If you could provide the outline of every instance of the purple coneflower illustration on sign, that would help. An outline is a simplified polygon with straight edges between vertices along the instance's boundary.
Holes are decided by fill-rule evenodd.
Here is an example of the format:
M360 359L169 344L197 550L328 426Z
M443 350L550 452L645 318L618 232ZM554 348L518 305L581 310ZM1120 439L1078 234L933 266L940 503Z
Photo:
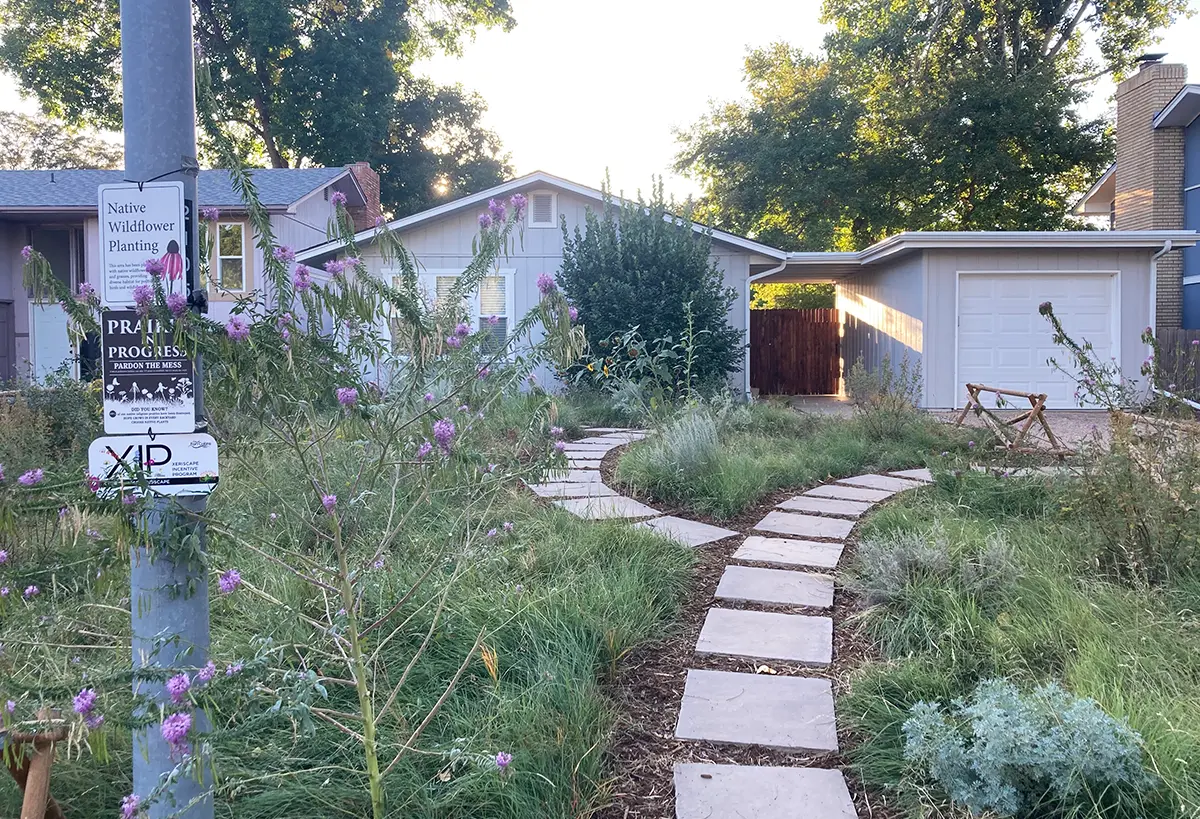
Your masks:
M160 260L163 267L163 277L169 283L167 290L173 290L172 283L183 279L184 263L176 240L171 240L168 245L167 252Z

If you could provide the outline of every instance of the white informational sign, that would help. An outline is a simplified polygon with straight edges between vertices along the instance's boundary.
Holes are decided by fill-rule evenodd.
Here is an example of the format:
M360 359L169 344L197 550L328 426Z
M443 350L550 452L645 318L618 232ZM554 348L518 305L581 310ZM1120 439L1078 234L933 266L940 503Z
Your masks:
M183 350L175 345L173 333L154 318L142 317L132 310L107 310L101 313L101 337L104 431L109 434L192 433L195 429L195 407L193 363Z
M89 475L101 481L97 495L103 498L113 498L120 494L142 495L144 484L156 495L208 495L215 487L219 479L217 444L208 434L187 434L183 435L157 435L152 438L146 435L101 437L90 443L88 455Z
M182 182L155 182L142 185L128 183L99 186L100 253L101 273L100 299L103 306L128 307L134 304L133 292L138 285L151 283L151 276L146 267L147 261L161 262L163 287L168 291L187 295L183 253L186 246L184 187Z

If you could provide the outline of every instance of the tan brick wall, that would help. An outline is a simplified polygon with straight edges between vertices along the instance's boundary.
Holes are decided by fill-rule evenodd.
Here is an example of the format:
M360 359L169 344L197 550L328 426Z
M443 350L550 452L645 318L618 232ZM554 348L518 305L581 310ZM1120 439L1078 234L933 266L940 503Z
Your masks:
M1117 165L1115 179L1116 191L1114 228L1120 230L1182 229L1184 225L1183 200L1184 134L1181 128L1152 129L1152 120L1174 97L1186 82L1186 65L1154 62L1146 65L1119 85L1116 92L1117 110ZM1182 259L1177 251L1160 258L1158 265L1157 322L1159 327L1180 327L1182 290Z

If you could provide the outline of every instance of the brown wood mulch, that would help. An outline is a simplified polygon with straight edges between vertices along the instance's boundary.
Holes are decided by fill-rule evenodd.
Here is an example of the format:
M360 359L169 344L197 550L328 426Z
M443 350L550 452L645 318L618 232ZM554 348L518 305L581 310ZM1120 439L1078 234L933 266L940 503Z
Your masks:
M842 768L860 819L894 819L901 815L890 809L881 794L869 790L859 781L843 752L855 744L855 738L839 724L839 740L843 753L806 754L675 739L674 734L688 668L709 669L754 673L763 664L734 658L699 656L694 651L707 611L715 604L715 587L741 541L741 535L697 549L691 589L682 603L677 621L663 640L641 646L625 656L606 688L618 712L618 723L610 745L611 802L594 815L600 819L675 819L673 767L677 761L744 765ZM824 676L832 681L835 698L847 689L856 669L879 656L852 620L861 607L853 594L838 583L835 590L833 663L829 668L820 669L774 662L766 664L779 675ZM678 507L674 509L646 500L662 511L746 533L781 501L805 490L795 488L775 493L731 520L715 520ZM825 610L721 601L722 607L827 615ZM605 483L621 492L629 490L616 482L614 471L623 447L609 451L600 468ZM839 567L851 564L857 540L857 528L846 540Z

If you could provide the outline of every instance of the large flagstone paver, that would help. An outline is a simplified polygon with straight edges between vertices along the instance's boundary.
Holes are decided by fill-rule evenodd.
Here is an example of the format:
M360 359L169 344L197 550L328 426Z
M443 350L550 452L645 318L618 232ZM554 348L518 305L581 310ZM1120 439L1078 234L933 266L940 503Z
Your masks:
M606 496L616 496L620 494L599 481L582 483L556 483L530 484L529 488L541 497L548 498L593 497Z
M635 526L653 530L666 537L689 546L698 546L736 536L738 532L699 522L672 516L664 516L635 524Z
M804 493L805 496L818 497L824 497L867 502L879 502L892 496L896 492L835 484L829 484L816 487Z
M925 482L933 482L933 476L931 472L928 468L919 468L888 473L894 476Z
M600 452L605 453L622 445L615 441L608 441L606 442L589 443L577 442L565 442L563 448L565 452Z
M674 767L675 819L857 819L857 814L842 772L834 769L678 763Z
M826 538L843 539L850 533L854 525L853 521L778 511L772 511L761 521L755 525L754 529L807 538Z
M833 624L831 618L744 610L713 608L708 611L696 648L696 654L716 654L755 660L776 660L814 666L828 666L831 661Z
M742 673L689 669L676 729L676 738L744 745L757 745L785 751L837 751L838 747L831 684L826 679L746 674Z
M828 608L833 604L834 586L832 578L828 576L797 571L731 565L726 567L719 582L714 597L726 600Z
M863 475L855 477L843 479L837 482L846 485L896 492L904 491L922 486L922 482L881 475Z
M806 496L801 495L784 501L777 506L781 509L827 515L850 517L857 517L871 509L875 504L868 502L851 501L832 498L825 498Z
M630 498L619 496L579 498L556 500L555 504L580 517L586 519L641 518L659 515L659 511L638 502Z
M628 440L623 437L618 437L615 435L594 436L573 441L567 442L567 446L582 445L603 445L612 448L623 445Z
M594 482L599 482L601 479L600 472L596 470L552 469L547 472L548 482L582 483Z
M737 560L768 563L787 566L807 566L832 569L837 565L843 550L842 544L785 538L775 538L756 535L749 535L732 557Z
M568 458L567 463L568 467L574 469L599 469L602 463L602 459L582 458Z

